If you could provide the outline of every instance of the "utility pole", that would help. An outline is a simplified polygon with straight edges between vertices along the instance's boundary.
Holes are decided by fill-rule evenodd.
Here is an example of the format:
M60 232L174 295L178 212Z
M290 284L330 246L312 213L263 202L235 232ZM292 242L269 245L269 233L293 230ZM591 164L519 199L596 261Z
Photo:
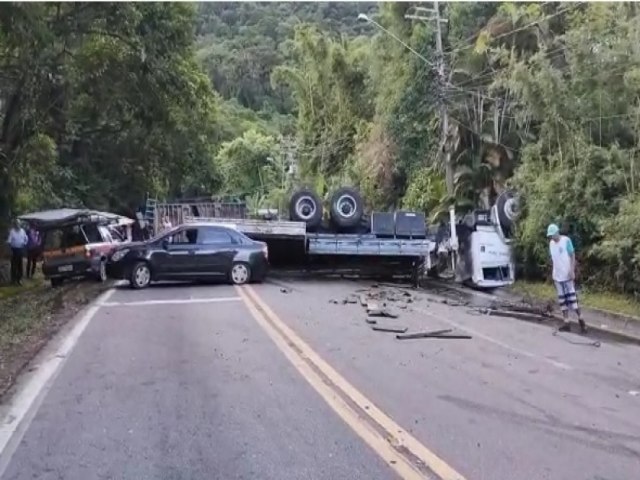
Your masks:
M445 100L446 70L442 40L442 31L441 24L449 21L440 17L439 4L438 0L434 0L434 8L430 9L422 7L414 7L415 14L406 14L404 18L428 22L435 21L436 25L436 48L437 52L438 94L440 109L442 135L440 153L444 155L444 160L447 194L452 197L454 193L454 187L453 166L451 160L451 152L448 146L447 140L449 128L449 119L447 106ZM426 13L426 15L421 15L418 13Z

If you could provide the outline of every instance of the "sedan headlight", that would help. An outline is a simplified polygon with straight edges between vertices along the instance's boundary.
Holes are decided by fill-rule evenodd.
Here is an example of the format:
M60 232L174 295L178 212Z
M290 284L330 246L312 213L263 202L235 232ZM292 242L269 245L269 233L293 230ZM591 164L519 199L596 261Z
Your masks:
M114 252L111 258L111 261L116 262L117 262L124 258L129 251L129 249L121 249L123 250L118 250Z

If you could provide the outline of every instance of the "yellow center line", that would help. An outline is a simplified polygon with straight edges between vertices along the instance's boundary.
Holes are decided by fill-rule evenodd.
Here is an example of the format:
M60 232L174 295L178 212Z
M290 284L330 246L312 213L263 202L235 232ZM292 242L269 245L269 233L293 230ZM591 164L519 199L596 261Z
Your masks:
M253 316L287 358L308 382L322 397L327 403L378 455L382 457L401 478L409 480L437 477L441 480L464 480L466 479L378 408L327 363L305 342L274 313L271 309L256 293L252 287L245 285L236 289Z

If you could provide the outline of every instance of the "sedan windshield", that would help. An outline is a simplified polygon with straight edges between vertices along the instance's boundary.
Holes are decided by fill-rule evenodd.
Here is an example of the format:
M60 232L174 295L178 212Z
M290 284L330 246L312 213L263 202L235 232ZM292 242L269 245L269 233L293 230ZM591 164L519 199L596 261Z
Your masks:
M149 243L154 243L159 241L166 237L170 237L172 235L177 232L180 227L176 226L168 230L164 230L148 240Z

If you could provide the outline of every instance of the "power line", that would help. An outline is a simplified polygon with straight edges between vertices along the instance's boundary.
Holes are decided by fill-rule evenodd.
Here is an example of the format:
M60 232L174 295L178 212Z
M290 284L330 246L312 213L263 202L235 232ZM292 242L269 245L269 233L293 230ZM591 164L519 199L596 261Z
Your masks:
M490 40L494 41L519 32L527 29L542 22L550 19L567 12L581 5L582 2L577 2L574 6L565 8L529 23L521 27L516 28L495 37L491 37ZM450 55L475 47L475 45L471 44L462 47L444 52L445 55ZM475 36L479 36L481 32Z

